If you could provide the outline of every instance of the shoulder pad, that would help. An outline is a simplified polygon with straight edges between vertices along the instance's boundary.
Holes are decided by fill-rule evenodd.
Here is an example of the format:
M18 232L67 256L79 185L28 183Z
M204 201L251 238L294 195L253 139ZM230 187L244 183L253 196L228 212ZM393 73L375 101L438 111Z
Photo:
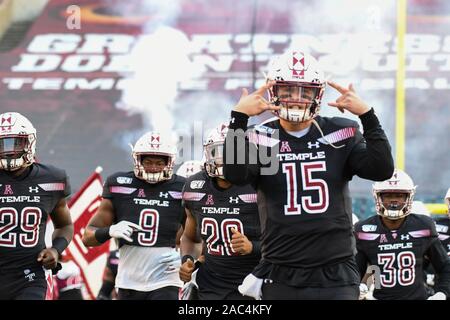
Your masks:
M67 176L66 171L64 170L51 165L37 164L36 165L40 167L41 173L42 174L47 174L58 180L63 179L65 179Z
M131 171L129 172L117 172L107 177L106 182L111 185L121 185L125 186L133 184L135 181L135 177L134 173Z
M174 174L172 175L175 177L174 181L176 182L180 182L184 184L186 182L186 178L182 176Z
M202 171L196 173L187 178L185 182L185 190L199 190L203 188L203 187L206 183L209 178L206 173L206 172L202 170Z
M428 227L435 226L435 223L433 219L432 218L425 215L412 213L409 215L416 218L418 224L422 226Z
M329 125L332 127L338 128L351 127L359 128L359 124L356 121L341 117L333 117L331 118L323 118L321 119L325 120L325 125Z
M358 221L354 226L355 231L372 232L373 232L378 229L377 222L376 220L377 216L372 216L363 220Z

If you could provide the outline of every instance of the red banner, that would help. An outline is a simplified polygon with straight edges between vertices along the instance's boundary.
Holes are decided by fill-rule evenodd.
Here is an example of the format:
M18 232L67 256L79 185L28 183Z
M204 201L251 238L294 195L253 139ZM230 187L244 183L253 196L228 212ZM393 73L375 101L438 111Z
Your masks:
M103 185L100 173L102 169L97 169L88 179L82 187L74 196L69 203L69 207L74 225L74 236L72 241L67 248L67 253L72 256L74 261L79 267L88 293L91 299L95 299L102 283L102 276L109 252L109 241L100 246L88 248L84 246L81 239L84 232L85 227L90 219L97 211L100 204Z

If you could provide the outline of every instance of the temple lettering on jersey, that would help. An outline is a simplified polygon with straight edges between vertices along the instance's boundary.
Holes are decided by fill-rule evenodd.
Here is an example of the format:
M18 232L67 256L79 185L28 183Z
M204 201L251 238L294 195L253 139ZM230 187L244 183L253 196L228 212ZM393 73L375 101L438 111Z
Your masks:
M285 161L304 160L308 159L312 160L319 159L323 159L327 156L325 156L325 151L318 151L320 152L310 153L300 153L294 154L296 153L291 153L277 154L278 159L281 161Z
M382 251L389 250L408 249L413 247L413 243L411 242L407 242L409 243L404 243L388 244L378 245L379 250Z
M6 203L25 202L40 202L40 196L9 196L5 197L0 197L0 202L2 203Z
M240 209L238 208L234 208L216 207L202 207L202 212L208 214L239 214Z
M135 204L142 205L148 205L165 207L169 207L169 201L163 201L150 199L134 198L133 200Z

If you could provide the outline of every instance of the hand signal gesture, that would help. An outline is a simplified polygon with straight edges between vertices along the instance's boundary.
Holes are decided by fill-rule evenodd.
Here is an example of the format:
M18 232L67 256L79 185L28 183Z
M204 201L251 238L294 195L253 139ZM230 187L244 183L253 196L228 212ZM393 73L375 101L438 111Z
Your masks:
M241 112L246 114L249 116L253 116L258 115L262 113L267 110L279 110L281 106L276 106L272 104L264 98L264 96L268 89L274 85L275 81L270 81L249 95L247 88L242 89L242 94L238 103L234 108L235 111Z
M343 113L345 109L358 116L364 114L371 109L357 96L352 84L349 85L348 89L338 84L328 80L328 84L333 88L337 90L341 95L341 96L337 98L335 102L329 102L328 105L334 107L336 107Z

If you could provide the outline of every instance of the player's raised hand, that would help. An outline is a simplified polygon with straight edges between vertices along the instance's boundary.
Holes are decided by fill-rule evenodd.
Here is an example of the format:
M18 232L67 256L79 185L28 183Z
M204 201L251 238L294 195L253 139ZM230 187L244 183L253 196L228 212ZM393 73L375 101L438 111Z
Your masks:
M341 96L337 98L335 102L329 102L328 105L333 107L337 107L342 113L345 109L354 114L359 116L365 113L370 110L370 107L356 95L356 93L352 84L350 84L348 88L346 88L332 81L328 81L327 83L341 94Z
M246 236L242 234L234 228L231 229L232 233L231 247L233 251L238 253L242 255L246 255L251 253L253 249L253 245L251 241L250 242Z
M267 110L279 110L281 106L276 106L268 101L264 98L266 91L274 85L275 81L269 81L258 89L250 94L249 94L247 89L242 89L242 94L238 103L233 110L244 113L250 116L258 115Z
M37 261L42 263L43 267L47 269L54 269L57 265L59 255L58 254L57 250L53 248L47 248L45 249L44 249L38 254Z

